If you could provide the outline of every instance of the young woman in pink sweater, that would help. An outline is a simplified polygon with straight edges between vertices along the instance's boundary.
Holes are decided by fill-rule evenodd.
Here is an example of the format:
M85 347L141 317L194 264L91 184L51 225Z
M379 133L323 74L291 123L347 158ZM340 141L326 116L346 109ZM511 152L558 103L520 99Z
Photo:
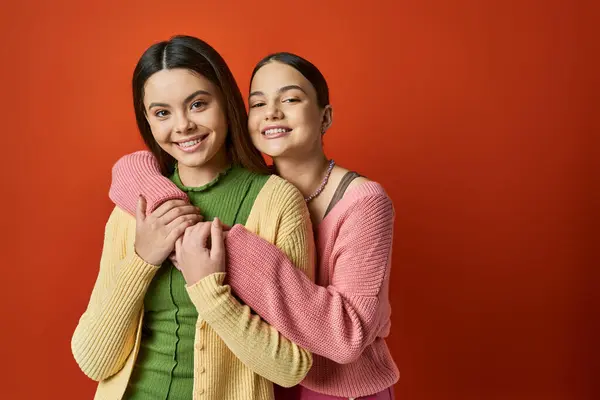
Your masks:
M281 250L239 225L232 226L225 242L227 253L227 280L236 295L262 317L292 341L314 353L313 367L301 385L290 389L280 389L278 395L282 399L393 399L392 387L400 376L385 341L390 331L389 287L394 213L392 202L380 185L337 165L325 155L321 138L332 124L333 111L329 101L328 85L320 71L307 60L289 53L277 53L264 58L253 70L249 100L249 129L253 144L262 152L272 157L277 174L294 184L303 194L312 218L318 255L315 283L298 271ZM140 152L122 158L115 174L111 194L114 201L127 210L137 199L122 188L131 184L135 176L152 172L135 170ZM145 188L144 196L162 201L177 189L167 178L156 177L161 184Z

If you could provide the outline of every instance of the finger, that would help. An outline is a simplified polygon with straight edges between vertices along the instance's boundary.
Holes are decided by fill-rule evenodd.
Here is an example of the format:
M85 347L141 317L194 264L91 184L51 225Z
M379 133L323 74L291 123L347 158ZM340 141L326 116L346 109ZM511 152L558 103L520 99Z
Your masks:
M210 254L211 260L222 256L224 248L223 237L223 232L220 220L216 217L211 224L211 250Z
M186 206L184 205L190 204L186 201L178 199L177 199L175 200L169 200L160 205L152 214L154 217L159 218L175 207Z
M141 195L140 195L137 202L136 211L136 222L139 226L145 220L146 216L146 206L147 204L145 198Z
M197 241L198 239L203 248L208 248L208 241L210 237L211 229L211 223L207 222L202 222L204 223L197 224L196 227Z
M173 221L177 218L184 215L199 215L199 209L192 205L181 206L175 207L166 212L164 215L158 218L162 223L166 225Z
M187 228L191 227L194 223L188 220L183 222L179 225L173 228L168 234L166 238L168 242L177 244L176 243L176 241L183 236Z
M192 223L189 225L193 225L201 221L200 216L196 214L190 214L186 215L183 215L179 217L178 217L168 224L166 226L167 230L169 231L173 229L177 226L186 221L190 221Z

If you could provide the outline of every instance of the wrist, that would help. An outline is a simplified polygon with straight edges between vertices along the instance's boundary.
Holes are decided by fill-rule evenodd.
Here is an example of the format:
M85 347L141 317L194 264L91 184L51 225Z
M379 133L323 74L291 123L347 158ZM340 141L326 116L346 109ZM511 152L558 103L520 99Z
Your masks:
M148 264L156 266L161 266L165 259L160 260L156 257L151 255L149 256L143 251L140 252L137 246L134 245L134 251L138 257Z
M185 281L187 286L191 286L195 284L206 277L206 276L210 275L210 272L208 273L200 271L196 271L188 272L184 269L182 268L181 270Z
M199 274L195 276L188 281L184 274L184 278L186 281L186 285L187 287L191 287L198 284L199 283L214 275L222 274L225 275L225 271L213 271L211 272Z

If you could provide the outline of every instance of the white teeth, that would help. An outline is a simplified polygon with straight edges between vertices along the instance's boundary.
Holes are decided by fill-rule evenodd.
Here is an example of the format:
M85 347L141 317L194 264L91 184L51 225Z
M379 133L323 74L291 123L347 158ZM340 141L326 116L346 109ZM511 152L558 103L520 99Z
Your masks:
M281 128L277 128L273 129L269 129L264 132L265 135L271 135L279 133L284 133L289 131L289 129Z
M189 147L193 146L197 144L202 140L198 139L197 140L189 141L177 144L181 147Z

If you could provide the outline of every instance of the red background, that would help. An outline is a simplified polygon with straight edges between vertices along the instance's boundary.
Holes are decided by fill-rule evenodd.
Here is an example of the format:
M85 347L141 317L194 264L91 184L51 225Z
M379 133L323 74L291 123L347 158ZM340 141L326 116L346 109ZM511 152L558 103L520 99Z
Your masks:
M396 390L399 399L422 400L469 399L600 399L597 386L598 296L599 189L598 58L600 36L596 11L582 1L374 1L352 4L348 1L162 2L35 1L4 2L0 18L2 71L3 221L4 272L0 294L2 328L0 332L2 399L88 399L96 386L79 371L70 353L70 337L87 302L97 272L104 224L112 206L107 197L111 166L121 155L142 147L134 122L129 83L134 65L146 46L180 32L204 38L224 55L245 94L252 65L269 52L285 50L305 55L321 69L330 83L336 119L325 140L329 157L382 183L396 203L397 219L392 280L393 326L389 344L403 374Z

